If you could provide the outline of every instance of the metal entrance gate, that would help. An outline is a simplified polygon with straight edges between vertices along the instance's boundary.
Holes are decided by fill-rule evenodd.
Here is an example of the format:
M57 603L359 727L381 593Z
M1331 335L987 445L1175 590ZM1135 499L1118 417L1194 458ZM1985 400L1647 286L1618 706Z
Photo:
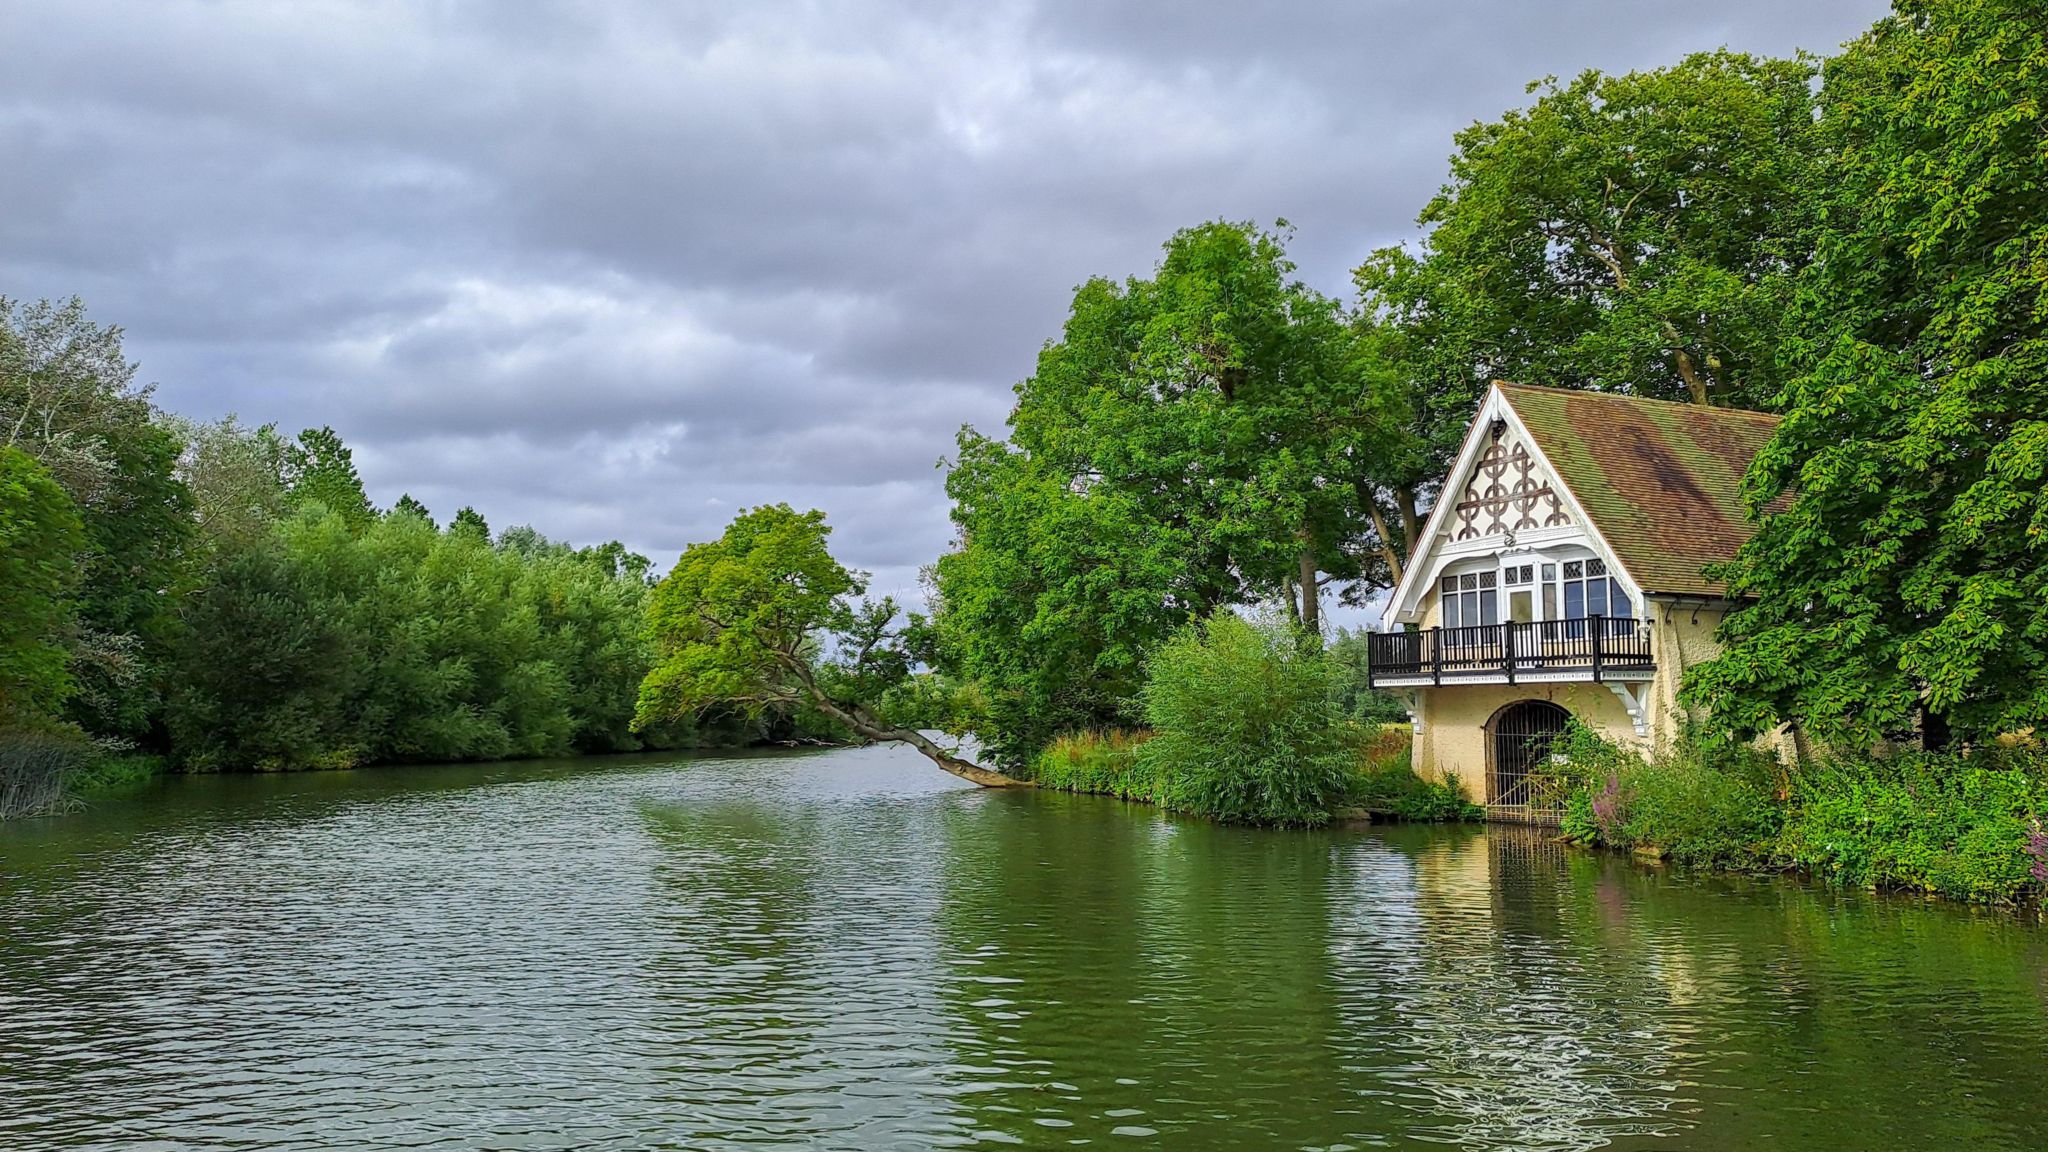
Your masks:
M1538 769L1548 761L1553 740L1568 727L1571 717L1565 709L1545 701L1525 700L1505 706L1493 715L1486 728L1489 763L1489 805L1523 809L1556 807L1558 800L1540 787Z

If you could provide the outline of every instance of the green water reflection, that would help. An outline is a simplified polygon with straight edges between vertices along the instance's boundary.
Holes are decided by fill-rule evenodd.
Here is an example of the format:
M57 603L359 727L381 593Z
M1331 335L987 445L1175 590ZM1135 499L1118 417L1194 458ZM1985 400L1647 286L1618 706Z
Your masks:
M2042 1148L2048 1140L2048 954L2041 929L2007 915L1814 891L1784 883L1655 873L1506 830L1408 829L1286 834L1210 827L1095 798L961 790L911 755L865 750L785 756L398 769L319 776L190 780L84 815L0 828L0 1147L95 1147L862 1148L1085 1144L1183 1149L1391 1147L1697 1149Z

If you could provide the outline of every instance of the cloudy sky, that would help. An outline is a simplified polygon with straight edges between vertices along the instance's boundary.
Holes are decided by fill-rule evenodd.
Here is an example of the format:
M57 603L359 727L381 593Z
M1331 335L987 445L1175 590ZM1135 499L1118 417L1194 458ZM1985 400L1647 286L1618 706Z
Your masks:
M1369 248L1413 237L1413 215L1443 178L1452 132L1522 102L1531 78L1661 65L1697 48L1828 51L1881 13L1879 0L1342 0L1311 5L1212 0L1145 6L1090 0L866 3L223 3L0 0L0 295L85 297L97 320L120 324L166 409L340 430L380 505L410 490L444 519L461 504L580 543L618 537L667 565L685 543L713 537L735 508L776 499L829 512L840 557L901 591L950 538L937 463L963 422L993 430L1082 278L1145 272L1174 228L1211 218L1293 221L1303 274L1335 294Z

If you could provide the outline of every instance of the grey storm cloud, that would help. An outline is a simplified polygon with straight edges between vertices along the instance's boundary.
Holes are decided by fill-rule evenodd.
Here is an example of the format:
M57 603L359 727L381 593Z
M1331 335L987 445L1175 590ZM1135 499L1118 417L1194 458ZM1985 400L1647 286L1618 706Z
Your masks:
M409 490L445 516L460 504L576 542L618 537L664 562L744 506L779 499L828 511L842 557L901 594L950 538L938 461L963 422L996 431L1040 343L1057 332L1072 286L1090 276L1144 273L1173 229L1207 219L1292 220L1303 274L1334 293L1369 248L1413 237L1415 213L1443 178L1453 131L1525 102L1526 82L1546 75L1659 66L1693 50L1828 51L1882 13L1878 0L1673 0L1121 4L1082 0L1035 3L158 3L12 0L0 21L0 295L85 297L101 321L118 323L168 409L341 430L381 504Z

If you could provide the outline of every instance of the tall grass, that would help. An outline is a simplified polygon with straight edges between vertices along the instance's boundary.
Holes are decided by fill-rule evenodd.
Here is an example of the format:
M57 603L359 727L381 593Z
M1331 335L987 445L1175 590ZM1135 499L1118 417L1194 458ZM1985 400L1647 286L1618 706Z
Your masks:
M1361 730L1357 740L1357 766L1347 791L1347 805L1365 810L1375 816L1415 822L1444 822L1483 819L1483 809L1467 799L1455 773L1438 782L1424 780L1412 770L1412 735L1407 724L1385 724Z
M1037 787L1072 792L1108 795L1136 801L1158 802L1160 794L1156 779L1140 768L1136 751L1149 739L1150 733L1100 728L1058 736L1033 762L1032 775Z
M71 773L88 758L89 746L54 734L31 731L0 733L0 819L49 814L61 810L67 805L66 782Z

